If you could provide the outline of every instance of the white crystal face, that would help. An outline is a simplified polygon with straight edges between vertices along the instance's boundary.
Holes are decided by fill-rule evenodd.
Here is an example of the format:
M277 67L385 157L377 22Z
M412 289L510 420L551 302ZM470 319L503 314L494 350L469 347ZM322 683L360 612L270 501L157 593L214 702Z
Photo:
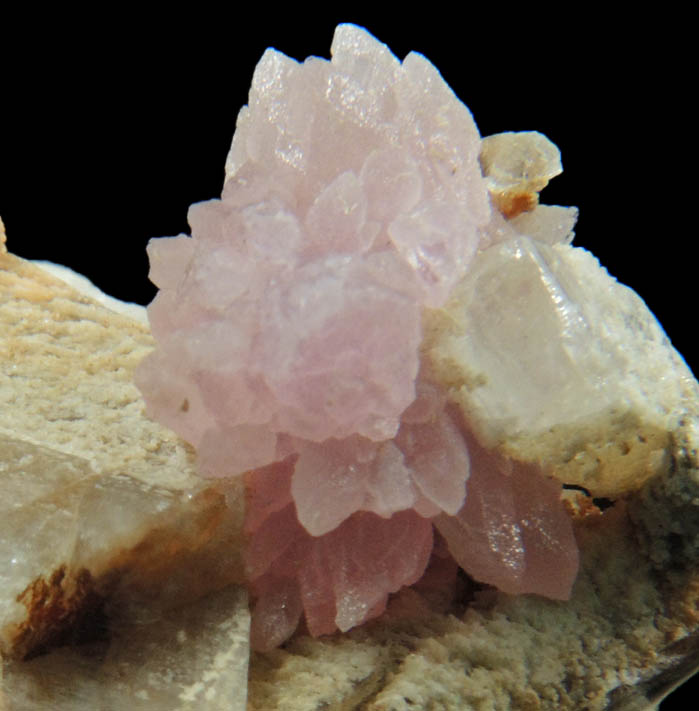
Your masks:
M435 324L447 318L449 328L439 328L428 360L453 385L451 391L482 438L491 444L503 443L523 458L550 463L560 480L585 486L598 496L616 496L641 484L663 466L667 441L666 433L694 388L692 374L671 346L663 330L637 294L610 277L589 252L560 243L549 245L522 236L494 245L477 256L443 313L436 312Z

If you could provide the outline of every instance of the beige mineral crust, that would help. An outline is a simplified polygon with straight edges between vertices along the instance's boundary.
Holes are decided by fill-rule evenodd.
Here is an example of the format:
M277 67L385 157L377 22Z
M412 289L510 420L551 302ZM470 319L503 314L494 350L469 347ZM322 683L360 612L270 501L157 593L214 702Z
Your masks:
M207 708L244 709L249 617L245 592L236 584L242 580L241 548L242 498L234 482L212 486L195 477L193 452L170 432L146 418L131 372L153 344L145 325L106 308L35 265L8 254L0 242L0 481L3 487L0 512L0 648L6 663L4 685L8 708L110 708L189 709L207 701ZM191 620L197 620L212 632L193 644L172 645L171 637L186 633ZM84 658L64 644L82 640L100 648ZM207 613L206 595L219 595L215 608ZM163 680L157 689L149 682L159 674ZM135 672L121 679L129 663Z

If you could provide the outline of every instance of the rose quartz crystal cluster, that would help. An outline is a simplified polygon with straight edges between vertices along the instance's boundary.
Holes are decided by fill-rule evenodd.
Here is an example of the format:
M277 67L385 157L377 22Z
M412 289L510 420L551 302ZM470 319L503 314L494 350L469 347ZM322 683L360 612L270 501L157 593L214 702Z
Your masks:
M150 413L197 448L199 472L206 477L245 476L248 487L246 569L254 599L252 642L259 650L276 646L289 637L303 616L311 635L348 629L382 612L391 593L420 579L431 555L435 525L457 562L477 579L513 593L534 592L562 599L569 595L577 559L570 524L560 502L560 488L536 472L496 458L468 439L467 424L450 406L440 385L421 375L421 319L425 308L439 308L466 272L492 216L488 191L478 163L481 140L471 115L424 56L411 52L402 63L363 29L345 24L336 29L330 61L312 57L302 64L268 49L255 70L248 105L239 113L222 198L192 205L189 216L192 235L150 241L151 279L161 289L148 310L157 349L142 363L137 379Z

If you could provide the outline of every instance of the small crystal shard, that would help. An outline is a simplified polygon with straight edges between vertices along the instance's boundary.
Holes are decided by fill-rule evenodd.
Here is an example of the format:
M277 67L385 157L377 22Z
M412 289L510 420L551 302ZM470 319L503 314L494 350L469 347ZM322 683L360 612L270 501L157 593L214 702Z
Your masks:
M509 218L534 209L538 201L538 193L548 184L549 180L562 172L559 149L542 134L537 132L506 132L483 138L480 156L480 163L487 182L489 191L501 212Z

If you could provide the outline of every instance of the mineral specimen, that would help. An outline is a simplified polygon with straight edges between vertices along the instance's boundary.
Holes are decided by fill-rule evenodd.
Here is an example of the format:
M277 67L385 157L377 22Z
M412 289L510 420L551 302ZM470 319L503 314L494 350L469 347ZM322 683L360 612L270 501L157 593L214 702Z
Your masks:
M255 70L248 104L239 114L221 199L193 205L188 215L193 235L150 241L151 278L161 290L147 311L159 347L142 365L137 379L151 414L197 447L200 473L207 478L245 475L249 494L247 572L256 600L252 640L259 649L277 645L292 633L302 613L313 635L348 629L383 611L390 593L416 581L425 570L432 545L433 522L444 535L456 560L479 580L508 590L568 598L577 566L577 550L559 488L539 467L468 452L468 417L448 403L449 381L421 353L424 321L443 308L483 248L521 235L492 205L530 194L522 209L503 210L508 217L535 206L536 191L561 169L557 149L539 133L481 140L471 115L425 58L412 52L401 63L366 31L344 24L334 33L331 62L312 57L302 64L268 49ZM568 240L573 221L565 211L554 216L563 229L550 229L550 216L529 226L550 242Z
M536 191L556 170L558 154L540 134L508 134L485 141L493 146L514 145L515 151L480 153L480 165L495 211L476 229L478 246L467 269L442 302L421 300L419 362L412 401L399 415L398 432L386 440L357 433L315 441L255 421L212 431L202 428L199 469L210 475L254 465L241 476L203 480L192 475L193 449L145 416L131 380L134 365L153 344L140 316L117 316L22 260L4 253L0 224L0 475L4 492L0 528L3 592L0 706L15 709L247 709L405 711L409 708L607 710L651 707L696 668L699 517L698 385L640 299L610 278L589 254L570 246L576 209L539 206ZM281 648L252 655L246 702L248 596L234 584L244 569L256 603L251 635L257 649L268 649L286 640L302 618L313 636L378 618L344 634L316 637L298 633ZM617 498L603 514L585 492L566 495L582 563L570 599L565 599L578 561L568 518L559 504L561 480ZM209 402L211 393L186 383L188 399L171 398L174 420ZM189 270L198 236L176 238ZM485 590L457 574L454 558L475 578L499 587ZM240 561L243 498L247 498L244 565ZM313 219L331 234L336 221L322 222L326 203ZM272 440L276 461L257 465ZM227 452L217 440L222 432L233 438ZM401 255L390 238L383 248ZM202 280L202 295L216 296ZM237 282L227 283L235 303Z
M438 703L450 711L518 706L560 711L616 711L656 703L696 667L699 473L697 427L698 386L687 378L686 366L666 342L647 350L655 360L664 351L669 366L661 379L643 378L645 398L632 402L636 422L652 419L672 439L655 476L603 514L584 499L575 527L583 558L570 601L555 602L536 595L511 595L487 589L474 596L451 598L453 567L439 535L427 573L417 584L394 595L380 619L341 635L313 638L300 633L282 648L251 656L249 696L246 702L248 604L241 590L217 588L235 572L239 539L236 525L216 544L219 530L210 525L223 516L221 481L196 481L190 449L171 433L146 418L131 379L133 366L153 344L141 322L114 314L21 259L0 253L0 432L0 465L6 526L1 525L5 622L16 617L11 592L30 587L23 600L35 599L29 626L36 644L64 625L54 643L73 642L26 661L8 659L3 648L2 700L9 709L91 711L96 708L182 710L195 708L306 711L322 706L333 711L364 706L373 711L399 711ZM73 582L71 535L81 532L81 560L108 563L99 582L117 590L103 601L109 614L83 626L95 610L95 589L83 573L83 596L65 597ZM280 482L271 467L265 480L257 473L248 522L253 530L286 498L272 495ZM616 291L592 290L586 302L616 310ZM643 460L631 448L621 472L645 475ZM71 469L79 489L83 473L89 477L80 506L59 508L82 495L69 485ZM75 644L98 621L106 637L94 643ZM232 507L240 502L234 478L222 490ZM282 587L276 600L267 598L278 621L285 611ZM570 267L584 280L604 273L577 264ZM636 304L635 323L652 323L652 315ZM632 330L620 330L618 348L631 347ZM605 441L614 450L623 431L611 428ZM472 438L468 444L472 465L480 454ZM601 431L610 418L604 409L595 423ZM167 608L184 594L193 599L184 606ZM162 510L164 487L175 494ZM42 536L42 521L58 535ZM686 390L684 404L677 402L677 388ZM272 613L255 620L276 623ZM209 488L206 498L188 494ZM679 423L672 411L681 405Z

